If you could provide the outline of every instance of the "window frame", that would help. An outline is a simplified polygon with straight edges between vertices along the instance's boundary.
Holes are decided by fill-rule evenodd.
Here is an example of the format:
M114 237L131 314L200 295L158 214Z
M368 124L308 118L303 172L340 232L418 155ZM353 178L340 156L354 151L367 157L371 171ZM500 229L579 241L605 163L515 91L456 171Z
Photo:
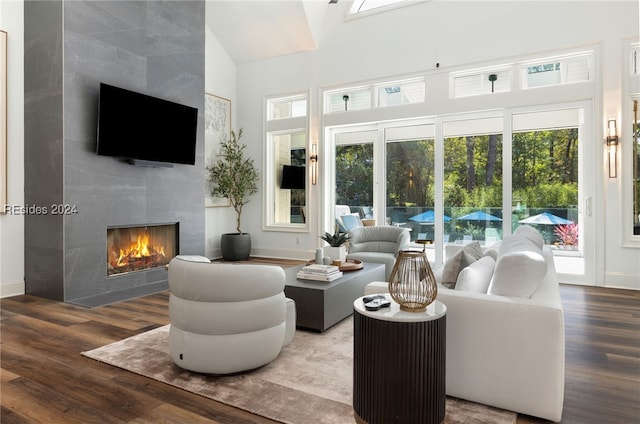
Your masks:
M305 207L309 207L311 198L310 194L311 188L309 157L311 150L311 143L309 135L309 122L310 96L308 91L284 95L265 96L263 104L264 111L263 116L264 135L263 146L263 203L264 207L263 220L263 231L272 231L306 233L310 232L309 214L307 210L305 223L278 223L275 219L275 190L279 188L276 183L277 175L273 165L275 160L273 149L273 137L285 134L303 133L305 138ZM272 115L272 108L275 103L288 101L292 102L304 100L306 104L306 113L302 116L273 118L269 119Z
M323 111L323 115L330 115L342 113L389 108L425 103L427 90L426 80L425 76L418 76L399 79L394 79L382 81L378 81L370 84L365 84L328 89L324 90L323 95L324 104ZM380 105L380 99L379 90L392 86L406 86L410 84L421 84L423 85L422 90L422 98L414 102L401 102L400 104L386 105ZM344 96L349 96L350 100L354 95L354 93L368 93L368 107L358 107L354 109L349 109L348 99L346 107L333 107L338 102L332 101L336 95L344 100ZM402 87L400 92L402 93Z
M594 72L595 52L592 50L583 51L547 57L543 57L526 61L519 63L521 82L521 90L527 90L549 87L554 87L573 84L592 82L594 78ZM536 66L543 66L553 64L554 68L558 67L558 72L560 80L556 82L556 75L554 75L554 81L551 83L532 86L529 86L528 82L529 68ZM576 81L566 81L566 76L563 71L571 61L579 58L586 58L587 62L587 69L588 75L587 79Z

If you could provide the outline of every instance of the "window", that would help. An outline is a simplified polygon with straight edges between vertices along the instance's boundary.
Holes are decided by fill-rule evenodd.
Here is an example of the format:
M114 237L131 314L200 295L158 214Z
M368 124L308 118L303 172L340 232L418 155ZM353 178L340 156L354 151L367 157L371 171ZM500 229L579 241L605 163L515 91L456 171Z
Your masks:
M407 104L424 102L425 98L425 83L423 79L416 81L410 81L388 84L382 86L378 86L377 91L377 103L378 107L382 107Z
M598 172L584 172L585 164L594 164L602 142L594 142L592 101L597 98L594 69L595 47L576 51L559 52L553 56L512 58L497 64L485 63L474 69L430 70L421 78L392 79L331 89L323 93L325 140L330 160L324 162L328 185L321 198L329 211L337 204L349 205L353 213L360 208L372 209L377 225L396 225L411 228L411 239L434 239L434 247L425 249L429 258L438 267L446 257L443 245L475 240L488 245L510 234L520 225L531 222L543 231L546 250L552 252L559 278L562 282L596 284L594 198ZM626 91L639 93L640 42L627 42L624 69L629 72ZM537 220L542 213L554 214L557 224L547 224ZM627 179L631 180L631 150L624 156ZM490 101L483 106L484 98L498 92L505 103ZM343 139L344 135L367 132L367 139ZM325 228L334 226L329 212L321 217ZM527 90L547 86L542 98ZM430 86L444 79L450 90ZM575 90L559 86L576 83ZM483 96L462 101L449 99ZM544 173L544 182L533 178ZM428 130L416 133L415 129L421 126ZM632 224L627 213L627 229ZM629 183L629 200L633 191ZM531 105L542 100L544 105Z
M490 245L501 239L503 234L502 223L503 219L502 184L503 158L502 149L502 118L483 118L458 121L445 122L443 127L444 135L444 179L443 198L445 222L444 227L445 243L465 243L473 240L485 244Z
M294 96L289 98L281 98L268 100L267 105L267 121L288 118L303 117L307 115L307 103L306 96Z
M372 208L378 225L394 225L411 229L411 240L423 239L434 240L434 246L425 248L428 258L438 266L445 259L443 245L476 241L484 245L492 245L523 224L533 225L542 232L545 242L545 250L552 251L557 270L563 281L574 282L593 274L594 243L589 243L593 236L593 226L585 221L578 205L585 205L585 213L590 214L592 194L585 191L583 166L586 144L580 141L586 135L582 123L588 112L581 106L573 105L565 108L520 110L516 112L493 111L356 125L349 128L339 126L332 129L330 137L335 149L335 196L330 198L335 204L349 205L352 212L359 212L365 207Z
M516 203L514 210L514 225L530 224L536 226L543 236L546 245L564 251L579 250L578 226L578 128L568 128L517 132L513 133L512 162L512 188L513 198Z
M555 58L543 59L533 62L522 64L521 68L523 76L523 88L531 88L587 81L591 80L590 62L593 54L589 52Z
M329 92L325 95L325 113L329 113L370 109L372 104L372 96L370 87L366 87L362 88L350 88Z
M265 103L265 117L266 139L264 151L264 187L266 211L265 216L265 229L283 231L307 231L309 227L307 222L308 188L307 184L308 130L307 116L308 112L308 97L306 93L267 99Z
M460 73L452 73L450 77L450 85L452 92L451 97L456 98L475 96L499 92L507 92L511 90L511 69L493 69L485 71L467 71Z
M325 92L325 114L340 112L363 110L382 107L421 103L425 102L425 82L424 78L417 78L408 80L392 81L366 86L352 87L346 87Z
M337 134L335 138L335 205L349 205L351 210L359 212L366 208L373 208L373 170L374 152L373 148L377 135L375 131L357 131Z
M413 4L420 2L420 0L355 0L352 5L349 11L349 15L356 15L371 12L381 11L403 6Z
M305 170L306 160L306 135L304 131L294 131L279 133L269 133L271 155L274 159L273 164L273 172L275 189L273 207L273 220L275 224L304 224L306 200L305 192L306 184L306 174Z
M580 142L585 130L581 129L585 110L573 107L565 109L531 111L512 115L512 156L511 161L512 229L524 224L535 226L543 236L546 250L552 251L557 271L566 282L575 279L579 281L586 274L592 272L593 262L586 259L594 252L594 243L584 216L589 216L591 207L584 186L584 178L591 178L593 171L587 173L581 172L585 159L585 143ZM577 205L585 205L582 212Z
M548 58L539 59L508 65L502 65L484 69L468 70L452 72L449 77L450 98L459 98L484 95L495 93L512 91L517 83L513 83L513 76L520 70L523 89L567 84L592 80L593 73L591 69L592 65L593 51L589 51ZM637 72L640 61L640 49L632 59L632 60L632 72ZM637 61L633 66L633 60Z
M435 145L433 135L433 125L416 125L412 126L387 128L385 132L386 162L386 210L387 224L411 228L411 240L422 239L434 240L434 217L433 213L435 202Z

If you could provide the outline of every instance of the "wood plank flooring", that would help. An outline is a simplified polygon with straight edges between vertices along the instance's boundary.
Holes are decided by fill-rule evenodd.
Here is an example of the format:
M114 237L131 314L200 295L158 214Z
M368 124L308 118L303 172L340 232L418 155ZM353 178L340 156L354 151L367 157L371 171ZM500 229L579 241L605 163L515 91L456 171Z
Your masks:
M1 424L20 423L181 423L260 424L274 422L240 410L84 357L79 353L164 325L168 323L168 291L107 306L90 309L26 295L0 299L0 420ZM566 332L566 370L565 403L562 424L624 424L640 422L640 292L635 291L576 286L562 286L561 291L565 310ZM543 423L547 421L519 415L518 424ZM300 263L294 261L274 261L284 267ZM254 260L267 263L271 260Z

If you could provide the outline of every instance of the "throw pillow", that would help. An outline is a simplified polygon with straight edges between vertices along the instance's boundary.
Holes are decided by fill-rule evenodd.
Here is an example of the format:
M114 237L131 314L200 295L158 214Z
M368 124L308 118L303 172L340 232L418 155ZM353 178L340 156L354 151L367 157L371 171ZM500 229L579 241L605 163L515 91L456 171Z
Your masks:
M533 241L528 237L523 234L513 234L504 238L499 247L498 252L498 260L504 254L513 252L530 251L541 253L542 249L536 241Z
M456 284L459 272L482 257L483 255L482 249L479 242L471 242L465 246L445 262L442 275L442 284Z
M356 214L350 214L348 215L342 215L341 217L345 228L349 231L354 228L358 227L362 227L363 225L358 215Z
M519 234L525 237L537 245L541 250L544 246L544 240L542 236L536 229L531 226L527 225L521 225L515 230L513 234Z
M485 256L465 268L459 273L455 287L455 290L467 291L481 293L487 293L494 271L496 260L490 256Z
M500 247L500 251L489 289L487 293L501 296L524 297L530 297L536 290L547 272L547 265L540 249L530 240L517 233L505 238ZM511 249L504 249L510 245Z
M486 256L490 256L495 260L493 261L497 260L498 256L499 249L502 241L498 241L490 246L483 249L483 255Z

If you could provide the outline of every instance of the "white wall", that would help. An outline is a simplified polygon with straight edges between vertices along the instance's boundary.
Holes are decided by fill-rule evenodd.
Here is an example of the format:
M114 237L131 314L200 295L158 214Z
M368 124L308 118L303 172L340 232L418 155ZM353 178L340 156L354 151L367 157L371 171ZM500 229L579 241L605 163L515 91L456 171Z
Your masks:
M236 68L235 64L208 27L207 26L205 38L205 92L231 100L231 121L232 128L236 129L236 112L237 108L236 95ZM205 227L206 231L205 244L205 255L211 258L220 256L220 235L226 232L235 232L235 213L231 207L214 207L205 209Z
M595 46L599 53L596 74L599 82L594 104L593 141L598 149L604 144L603 122L610 116L619 116L621 107L621 75L628 70L622 67L622 44L626 37L638 37L638 1L608 2L511 2L427 2L364 18L343 21L340 8L328 9L325 21L331 29L324 31L318 50L238 66L238 119L248 139L254 140L248 149L258 162L262 156L263 126L263 97L310 89L312 121L310 139L323 141L318 126L321 88L419 72L435 72L436 63L440 64L438 71L445 72L460 66L471 67L490 61L494 63L525 55L543 56L549 53L586 46ZM620 194L616 192L618 182L603 181L596 189L597 243L602 243L598 250L597 284L640 289L639 249L622 246L620 220L606 220L602 217L620 215ZM261 226L262 205L260 196L246 206L247 231L252 233L254 253L290 252L292 257L311 257L322 229L312 226L311 234L263 232ZM550 99L532 92L527 95L536 104L547 104ZM312 198L317 202L321 188L311 187ZM467 106L477 102L478 109L486 109L481 100L470 100ZM321 206L309 213L317 218L321 212ZM593 94L586 93L585 100Z
M23 164L24 111L23 24L23 0L2 0L0 4L0 28L8 33L8 100L7 107L8 111L7 122L8 139L7 154L7 177L8 191L7 204L24 206L24 168ZM9 296L24 293L24 217L19 215L6 214L0 216L0 297Z

